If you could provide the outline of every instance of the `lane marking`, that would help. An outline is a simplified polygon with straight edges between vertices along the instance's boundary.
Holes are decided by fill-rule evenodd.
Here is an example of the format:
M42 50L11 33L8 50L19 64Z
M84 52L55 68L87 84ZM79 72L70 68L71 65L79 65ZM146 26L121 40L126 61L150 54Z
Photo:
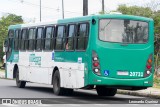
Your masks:
M70 106L76 106L74 107L80 106L82 105L76 104L66 104Z
M48 107L46 106L51 106L53 105L45 104L39 104L35 106L41 106Z
M99 106L109 106L109 104L94 104L92 105Z
M10 104L3 104L1 105L13 107L18 107L20 105Z

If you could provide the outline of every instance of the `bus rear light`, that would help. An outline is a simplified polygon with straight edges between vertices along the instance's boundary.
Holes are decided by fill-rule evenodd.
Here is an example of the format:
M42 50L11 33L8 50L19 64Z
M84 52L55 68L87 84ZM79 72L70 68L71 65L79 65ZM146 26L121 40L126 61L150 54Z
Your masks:
M151 68L151 65L148 65L146 66L148 70L149 69Z
M150 54L148 59L146 63L146 69L144 73L144 77L145 77L149 76L152 72L152 67L153 63L152 58L153 60L153 56L154 55Z
M148 59L148 63L151 64L152 62L152 60L150 59Z
M94 67L98 67L99 65L99 63L98 62L94 62L93 65Z
M149 70L145 73L147 73L148 76L151 72Z
M94 57L93 60L96 61L99 59L96 57Z
M99 69L98 70L97 68L93 70L97 73L99 72Z
M92 69L95 74L100 75L101 75L100 70L100 64L98 56L96 52L94 51L92 51Z

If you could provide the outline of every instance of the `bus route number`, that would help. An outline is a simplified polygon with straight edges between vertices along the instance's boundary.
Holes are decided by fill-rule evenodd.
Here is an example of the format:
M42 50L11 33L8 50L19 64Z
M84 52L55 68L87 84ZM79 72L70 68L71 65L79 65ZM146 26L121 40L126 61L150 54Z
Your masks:
M130 72L129 76L134 77L143 77L143 72Z

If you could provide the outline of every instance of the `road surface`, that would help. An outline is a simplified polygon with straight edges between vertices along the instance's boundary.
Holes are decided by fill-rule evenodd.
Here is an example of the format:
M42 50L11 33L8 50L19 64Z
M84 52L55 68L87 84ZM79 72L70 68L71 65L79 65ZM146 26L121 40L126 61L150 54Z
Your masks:
M52 87L51 85L47 85L31 83L27 83L26 88L17 88L16 85L15 80L0 79L0 99L12 98L20 98L24 99L29 98L44 99L45 102L50 104L45 104L42 105L38 104L34 105L35 107L42 106L52 106L51 104L60 104L61 107L74 106L84 106L84 104L87 104L87 107L97 107L95 106L102 107L107 107L107 104L109 107L109 104L118 104L119 107L124 107L123 103L125 106L129 106L129 107L137 105L138 104L128 104L129 100L135 100L148 99L148 98L133 96L117 94L116 96L112 97L98 97L96 91L92 90L75 90L72 96L56 96L52 91ZM5 105L0 105L0 107L3 106L21 106L19 105L7 105L3 104ZM152 105L149 104L148 105L144 105L144 107L148 107ZM159 104L153 104L156 106L160 106ZM155 99L149 99L150 100L157 100ZM28 105L23 105L23 107L27 106ZM142 103L140 106L143 107ZM2 102L1 100L0 102Z

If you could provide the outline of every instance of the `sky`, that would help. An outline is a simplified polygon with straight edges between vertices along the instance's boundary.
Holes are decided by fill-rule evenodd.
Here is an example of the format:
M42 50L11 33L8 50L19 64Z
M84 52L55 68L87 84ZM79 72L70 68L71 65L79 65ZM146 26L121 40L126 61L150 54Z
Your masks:
M0 0L0 17L1 17L8 14L9 13L11 13L22 16L26 23L40 22L40 0ZM62 0L41 0L42 4L42 22L46 22L53 21L60 19L62 19ZM160 8L160 0L104 0L105 2L105 11L109 12L116 9L120 4L125 4L128 6L135 5L142 6L146 6L148 5L157 9ZM64 2L64 17L66 18L82 16L83 14L83 0L63 0ZM89 15L92 14L98 14L99 11L101 11L101 4L102 4L101 0L88 0Z

